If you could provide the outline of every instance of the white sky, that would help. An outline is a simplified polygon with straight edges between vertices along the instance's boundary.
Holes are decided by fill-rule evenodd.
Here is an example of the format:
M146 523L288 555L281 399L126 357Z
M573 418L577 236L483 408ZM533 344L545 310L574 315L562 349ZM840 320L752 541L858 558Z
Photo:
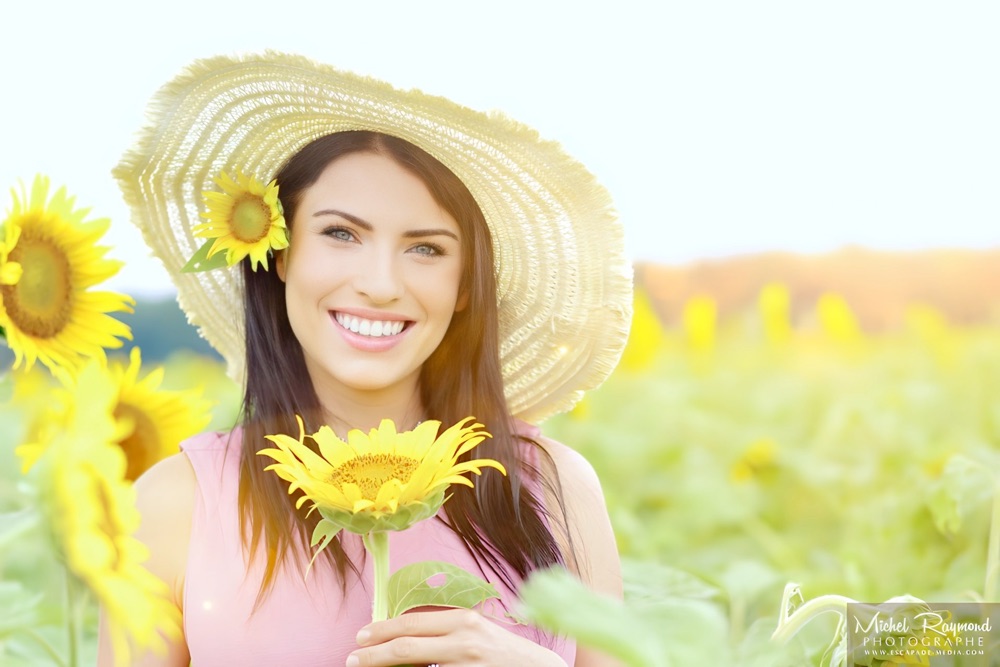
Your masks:
M0 122L0 187L46 173L101 217L112 217L111 255L128 263L111 287L144 295L170 292L169 280L132 227L110 171L142 123L144 106L155 90L195 58L268 49L296 52L347 69L447 97L476 109L500 109L565 145L609 187L626 228L628 252L633 259L675 262L769 249L826 251L851 243L880 248L998 247L1000 237L1000 3L912 0L615 2L500 0L494 2L286 0L215 3L208 0L52 2L7 0L2 10ZM10 206L5 186L0 192L0 211Z

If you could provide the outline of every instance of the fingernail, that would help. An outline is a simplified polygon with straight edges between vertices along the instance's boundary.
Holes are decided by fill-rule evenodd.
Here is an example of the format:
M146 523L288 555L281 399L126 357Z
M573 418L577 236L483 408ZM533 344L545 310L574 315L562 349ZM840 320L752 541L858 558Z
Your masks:
M356 640L359 645L363 645L367 643L370 637L370 632L363 629L358 632L356 636Z
M360 665L360 661L358 657L354 655L350 655L346 660L345 667L357 667Z

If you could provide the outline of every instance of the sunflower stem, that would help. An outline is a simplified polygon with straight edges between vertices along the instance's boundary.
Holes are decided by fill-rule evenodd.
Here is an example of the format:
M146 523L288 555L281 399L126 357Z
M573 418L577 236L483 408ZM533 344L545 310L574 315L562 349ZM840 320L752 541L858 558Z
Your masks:
M373 569L374 577L372 621L382 621L388 619L389 547L389 534L385 531L373 531L363 536L364 545L373 559Z
M80 609L77 586L72 574L67 567L66 572L67 614L66 617L67 621L68 641L69 654L68 659L68 667L79 667L79 631L80 625L79 621Z

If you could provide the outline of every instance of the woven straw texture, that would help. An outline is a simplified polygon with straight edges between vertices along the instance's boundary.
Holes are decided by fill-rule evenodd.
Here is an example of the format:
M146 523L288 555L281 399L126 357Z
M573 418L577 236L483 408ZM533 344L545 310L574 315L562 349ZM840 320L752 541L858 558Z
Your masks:
M632 269L624 254L622 233L607 192L581 164L565 154L558 144L540 139L535 131L498 113L485 114L415 90L400 91L381 81L348 73L297 56L269 53L238 58L220 57L196 62L156 93L148 108L148 125L114 171L137 226L174 281L181 306L203 337L225 357L231 377L241 380L244 360L240 274L235 268L183 274L180 270L203 242L191 234L202 208L201 191L216 189L213 180L222 171L241 170L268 182L287 158L314 139L340 130L372 130L403 138L436 157L465 183L484 212L495 248L505 392L512 415L534 422L571 408L586 390L599 385L616 365L626 340L631 315Z

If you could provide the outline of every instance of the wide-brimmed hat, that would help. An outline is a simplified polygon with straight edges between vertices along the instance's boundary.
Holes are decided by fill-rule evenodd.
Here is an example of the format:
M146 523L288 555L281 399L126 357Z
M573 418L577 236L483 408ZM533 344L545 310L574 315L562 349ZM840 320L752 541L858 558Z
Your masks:
M148 108L150 122L114 171L137 226L174 281L180 305L204 338L226 359L231 377L242 378L244 359L241 271L236 267L189 274L181 270L203 242L192 233L204 208L201 192L211 190L221 171L240 171L269 181L289 157L316 138L339 131L370 130L407 140L438 159L464 182L481 208L491 233L496 259L502 367L508 405L514 416L536 421L572 407L586 391L600 384L615 367L627 338L632 302L631 264L625 258L621 227L611 206L609 194L580 163L567 155L557 143L541 139L533 130L497 112L482 113L416 90L399 90L386 83L319 64L302 57L270 52L259 55L198 60L156 93Z

